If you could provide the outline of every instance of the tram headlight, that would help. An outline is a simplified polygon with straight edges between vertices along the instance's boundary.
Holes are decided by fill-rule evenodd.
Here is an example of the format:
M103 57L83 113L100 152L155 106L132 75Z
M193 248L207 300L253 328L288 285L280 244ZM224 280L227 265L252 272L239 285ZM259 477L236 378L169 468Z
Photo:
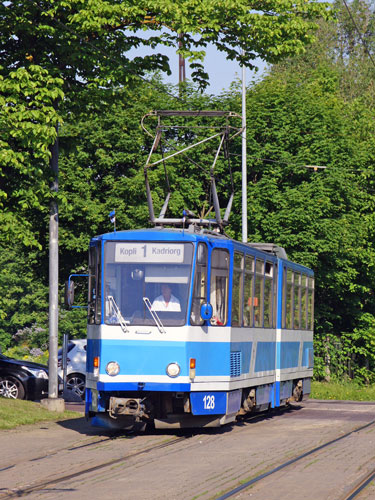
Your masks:
M173 378L177 377L180 373L180 367L177 363L173 362L175 363L171 363L167 366L166 371L167 375Z
M120 369L120 367L118 363L114 361L110 361L112 362L108 362L105 369L107 374L111 376L115 376L119 373Z

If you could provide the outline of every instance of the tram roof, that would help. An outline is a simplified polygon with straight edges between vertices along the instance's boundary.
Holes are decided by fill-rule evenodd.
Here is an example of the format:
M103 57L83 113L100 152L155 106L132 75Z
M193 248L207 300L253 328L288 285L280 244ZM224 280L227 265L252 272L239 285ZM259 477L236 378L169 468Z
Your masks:
M177 241L175 240L190 242L200 241L203 239L212 239L224 241L235 241L224 235L210 231L205 230L201 231L192 231L188 229L173 228L153 227L155 228L138 229L119 231L103 234L95 237L94 239L117 241L122 240L132 240L153 241L157 240L166 241Z
M154 241L186 242L211 241L217 243L219 247L226 248L234 247L239 251L246 251L246 249L251 249L251 253L261 255L269 258L273 260L279 258L288 262L288 266L301 271L306 271L312 275L313 271L305 266L294 262L290 261L284 249L273 243L245 243L232 239L225 235L204 229L197 231L187 229L154 227L156 228L137 229L112 232L96 236L91 241L93 245L95 241Z
M156 228L137 229L112 232L99 235L93 238L92 241L102 240L107 241L170 241L193 242L210 240L220 244L220 246L235 245L238 250L247 248L251 248L253 252L281 258L285 260L289 260L284 249L274 244L266 243L244 243L233 239L225 235L204 229L196 231L188 229L154 227Z

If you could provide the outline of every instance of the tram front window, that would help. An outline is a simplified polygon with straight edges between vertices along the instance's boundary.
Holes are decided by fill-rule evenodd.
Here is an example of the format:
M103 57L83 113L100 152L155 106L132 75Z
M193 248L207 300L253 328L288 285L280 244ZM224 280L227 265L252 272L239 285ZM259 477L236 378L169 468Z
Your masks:
M188 305L193 248L192 243L146 242L106 242L105 247L105 268L104 272L105 294L105 324L120 324L123 320L128 325L155 325L154 321L146 303L157 313L164 326L176 326L185 324Z

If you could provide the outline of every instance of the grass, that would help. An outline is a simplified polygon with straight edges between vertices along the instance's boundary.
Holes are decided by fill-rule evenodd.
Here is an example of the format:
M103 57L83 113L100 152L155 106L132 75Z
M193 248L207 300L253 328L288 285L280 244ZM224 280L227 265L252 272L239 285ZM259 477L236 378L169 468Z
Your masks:
M44 408L38 403L31 401L9 399L0 397L0 429L12 429L22 425L28 425L41 422L52 421L59 421L74 418L79 418L83 416L79 412L67 411L61 413L51 412Z
M310 398L314 399L331 400L341 400L364 401L375 401L375 385L369 386L361 386L353 382L346 381L342 382L320 382L314 381L312 384L312 388Z

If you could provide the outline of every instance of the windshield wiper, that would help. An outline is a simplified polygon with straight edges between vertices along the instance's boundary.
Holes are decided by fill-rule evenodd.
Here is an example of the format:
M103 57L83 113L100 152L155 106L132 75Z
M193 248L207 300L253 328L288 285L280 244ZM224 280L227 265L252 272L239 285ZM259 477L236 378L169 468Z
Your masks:
M151 315L160 333L166 333L166 332L162 323L157 313L153 309L150 301L148 297L143 297L143 300Z
M118 306L115 301L114 297L108 294L107 298L109 302L110 302L112 306L119 323L122 329L125 333L129 333L129 329L128 329L126 320L124 319Z

